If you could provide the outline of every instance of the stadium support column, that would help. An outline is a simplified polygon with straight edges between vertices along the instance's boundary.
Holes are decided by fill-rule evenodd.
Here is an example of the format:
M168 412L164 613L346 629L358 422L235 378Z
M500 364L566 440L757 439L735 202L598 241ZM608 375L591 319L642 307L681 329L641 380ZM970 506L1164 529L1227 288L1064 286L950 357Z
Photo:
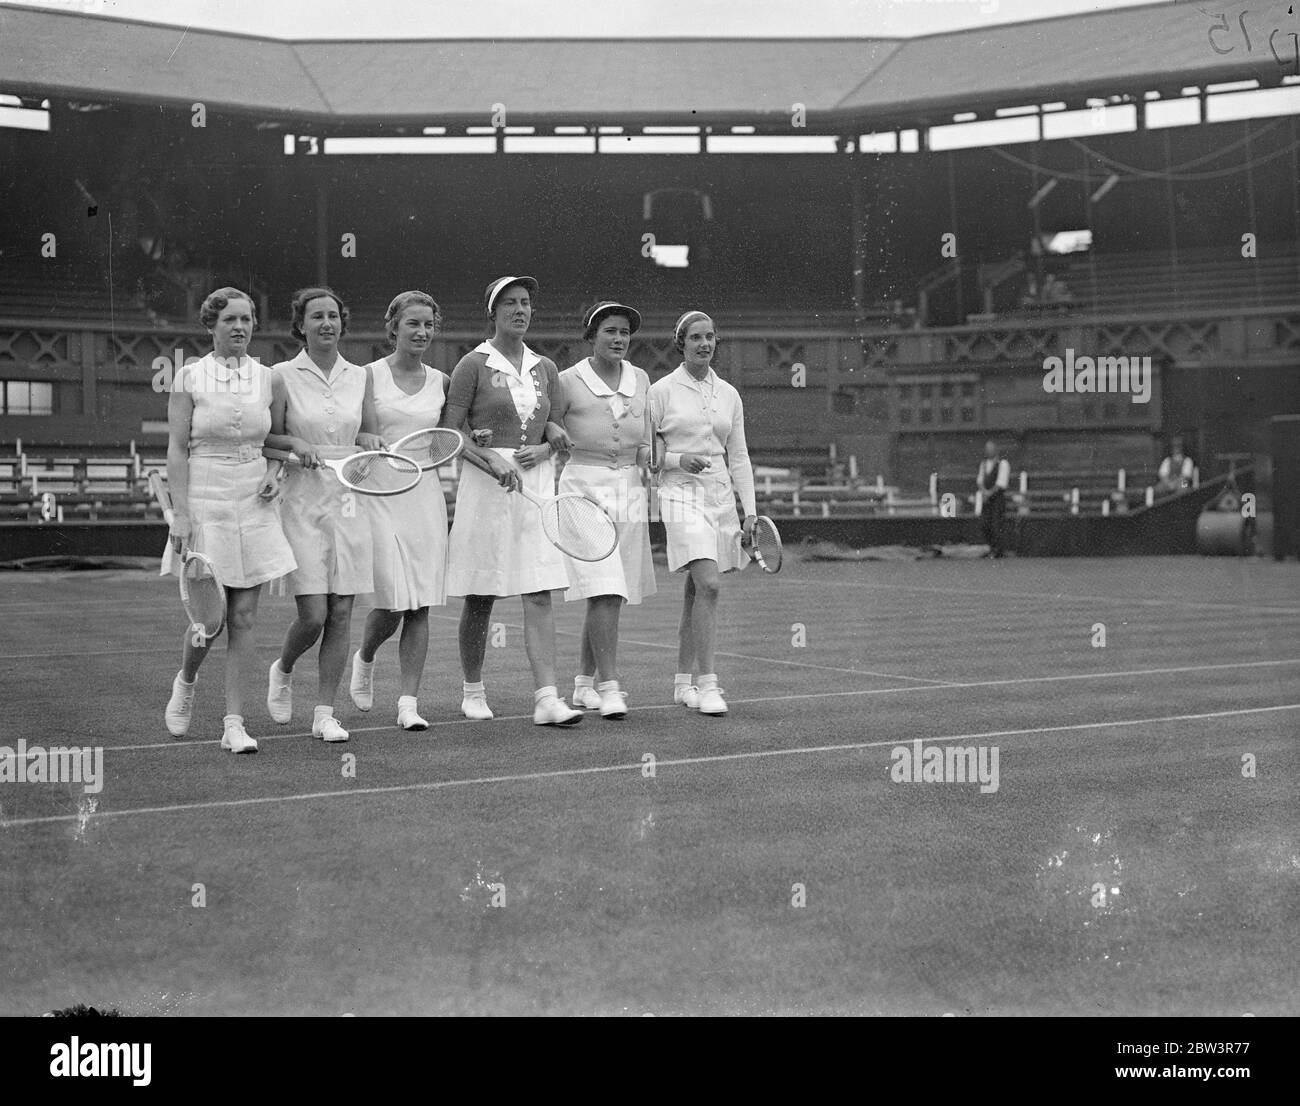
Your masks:
M955 152L949 151L947 155L947 167L949 210L949 229L957 243L962 241L958 225L955 172ZM966 319L964 300L964 276L962 269L960 246L955 257L957 316L959 325L965 325Z
M851 227L852 249L852 288L855 330L861 335L865 320L865 275L866 261L863 225L864 217L863 184L859 158L854 156L852 174Z
M1171 265L1175 286L1178 281L1178 262L1176 204L1172 174L1172 161L1169 129L1163 133L1164 171Z
M326 182L323 177L316 180L316 282L319 286L328 287L328 254L329 250L328 237L328 190Z

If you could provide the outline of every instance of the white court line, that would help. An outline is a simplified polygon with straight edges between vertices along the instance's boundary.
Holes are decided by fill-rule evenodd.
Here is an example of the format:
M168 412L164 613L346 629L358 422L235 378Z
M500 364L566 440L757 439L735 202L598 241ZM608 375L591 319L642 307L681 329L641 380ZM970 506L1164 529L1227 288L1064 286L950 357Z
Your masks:
M102 656L128 657L142 654L168 652L178 652L176 645L161 646L150 648L141 648L127 641L115 649L73 652L14 654L0 654L0 660L55 659ZM176 631L176 637L183 639L185 632L183 627Z
M715 649L715 656L743 660L760 661L775 664L813 669L820 671L872 676L941 686L950 685L953 681L913 677L900 674L839 667L735 653ZM649 648L677 650L677 643L650 642L619 636L619 643ZM580 637L580 631L563 630L556 627L556 635L572 637ZM503 623L508 629L524 632L521 624ZM452 621L458 620L449 615L430 616Z
M1149 675L1160 675L1212 670L1278 666L1300 664L1300 657L1294 659L1230 663L1115 672L1087 673L913 686L802 693L729 700L731 706L750 704L801 700L911 693L938 690L996 687L1036 683L1113 678L1118 679ZM166 742L104 747L107 752L145 751L178 748L198 748L220 744L218 739L199 741L176 739ZM400 731L395 724L382 726L351 727L350 734L397 730L396 736L417 736L428 731ZM256 736L258 742L313 737L309 730L290 733L277 732ZM685 711L679 703L634 706L633 713L662 710ZM483 724L464 718L430 721L429 728ZM532 720L530 713L514 716L495 716L495 722Z
M523 782L641 770L644 766L640 760L630 763L385 786L227 800L219 800L104 811L85 816L79 813L0 821L0 829L73 821L86 821L149 814L232 808L348 797L431 791L488 784ZM696 765L810 754L843 752L902 745L919 740L923 742L971 741L1030 735L1197 721L1300 709L1300 703L1287 704L1204 713L982 732L792 748L785 748L656 760L656 768Z
M715 656L735 659L755 661L813 669L820 671L849 674L856 674L907 681L936 686L958 686L951 681L913 677L898 674L839 667L756 656L715 650ZM628 644L650 648L677 649L678 645L640 641L620 636L619 644ZM566 633L557 629L557 633Z
M1078 602L1103 602L1150 606L1167 606L1230 611L1234 613L1248 613L1300 615L1300 607L1255 607L1226 603L1205 603L1124 596L1081 596L1062 593L1048 593L1021 591L1002 591L982 590L974 593L971 588L956 588L886 583L879 584L857 581L783 579L781 586L801 585L821 588L834 587L847 587L881 591L912 591L930 593L959 595L979 598L990 597L1012 599L1034 598Z

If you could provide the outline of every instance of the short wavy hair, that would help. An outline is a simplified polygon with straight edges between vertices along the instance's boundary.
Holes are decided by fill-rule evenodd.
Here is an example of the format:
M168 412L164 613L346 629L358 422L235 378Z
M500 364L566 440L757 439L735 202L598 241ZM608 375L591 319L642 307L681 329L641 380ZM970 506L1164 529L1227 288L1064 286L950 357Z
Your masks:
M409 290L398 294L390 303L385 313L384 320L388 344L396 348L396 329L403 312L411 306L427 306L433 310L435 333L441 330L443 320L440 307L431 295L421 290Z
M199 319L204 328L211 330L224 310L232 300L243 299L249 303L253 319L253 327L257 328L257 313L255 303L251 295L235 287L227 286L213 291L204 299L199 312Z
M349 309L339 295L328 287L318 286L299 289L293 296L291 307L291 332L294 338L305 343L305 334L302 328L305 321L306 306L313 299L327 297L333 299L338 307L341 320L340 338L347 334L350 317Z

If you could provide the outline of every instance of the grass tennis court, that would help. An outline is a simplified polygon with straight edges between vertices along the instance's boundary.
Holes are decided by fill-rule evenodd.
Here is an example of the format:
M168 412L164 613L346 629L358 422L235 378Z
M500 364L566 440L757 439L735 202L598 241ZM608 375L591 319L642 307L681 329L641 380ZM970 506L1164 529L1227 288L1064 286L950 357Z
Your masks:
M105 785L96 797L74 784L0 784L0 1014L35 1014L80 1002L130 1013L335 1015L491 1013L1300 1014L1300 802L1300 589L1295 566L1255 560L1173 558L816 564L791 559L780 577L729 576L720 609L719 666L732 714L713 720L670 705L680 582L659 569L660 596L624 613L621 663L633 713L621 724L590 716L571 732L534 727L518 600L499 604L507 646L489 650L486 678L496 722L461 720L454 631L459 601L437 612L420 706L432 729L420 735L395 728L396 658L392 642L378 656L375 711L362 716L342 692L338 714L353 740L330 747L308 736L315 653L299 663L295 721L282 729L266 718L263 683L249 689L248 727L262 751L242 758L220 752L222 646L202 671L190 738L168 738L160 716L178 660L182 622L173 582L143 571L0 575L2 744L104 745ZM914 740L999 748L998 791L984 795L973 783L893 783L891 749ZM265 595L258 630L263 671L289 619L290 600ZM569 692L582 604L559 604L561 692ZM342 778L343 755L356 755L356 779ZM1243 754L1255 757L1256 778L1243 777Z

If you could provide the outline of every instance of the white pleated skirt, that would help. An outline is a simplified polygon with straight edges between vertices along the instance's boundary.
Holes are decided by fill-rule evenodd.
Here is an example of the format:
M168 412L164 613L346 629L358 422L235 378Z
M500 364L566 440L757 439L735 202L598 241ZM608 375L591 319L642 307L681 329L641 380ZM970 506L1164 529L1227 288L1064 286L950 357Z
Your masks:
M420 483L412 490L393 497L359 496L370 520L373 545L374 607L390 611L408 611L446 604L445 586L448 534L446 503L438 470L423 472Z
M446 594L450 596L480 595L503 597L568 588L569 582L564 556L544 536L539 509L521 494L503 489L492 476L466 461L462 466L448 548ZM539 496L555 495L554 463L549 458L530 469L521 469L524 486ZM513 465L512 449L498 448L493 451Z
M575 492L587 495L604 507L616 523L619 544L615 552L600 562L588 562L564 557L570 586L565 599L572 600L617 594L632 604L639 604L644 596L655 594L656 586L648 532L647 498L637 467L631 466L616 469L570 463L562 471L559 484L560 493Z
M663 474L658 492L660 513L667 536L668 567L673 572L683 571L693 560L707 559L716 561L720 573L743 569L752 560L742 545L742 532L734 489L729 475L725 470L719 473L692 474L676 471Z
M211 558L217 578L227 587L245 588L257 586L292 572L296 567L294 554L282 528L281 514L277 503L261 499L256 493L267 471L266 461L259 456L247 461L192 454L188 463L188 499L192 533L187 546ZM169 539L162 555L161 575L179 575L181 561Z

